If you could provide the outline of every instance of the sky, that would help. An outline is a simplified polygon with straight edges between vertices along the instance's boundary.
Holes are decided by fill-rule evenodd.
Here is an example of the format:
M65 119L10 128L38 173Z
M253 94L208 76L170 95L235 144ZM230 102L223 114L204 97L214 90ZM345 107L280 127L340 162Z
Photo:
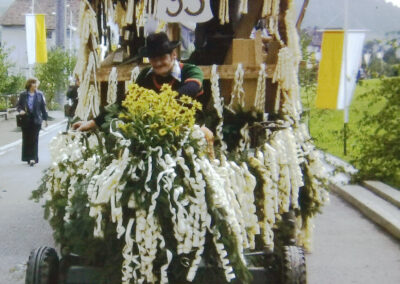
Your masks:
M385 0L385 2L388 2L394 4L396 6L400 7L400 0Z

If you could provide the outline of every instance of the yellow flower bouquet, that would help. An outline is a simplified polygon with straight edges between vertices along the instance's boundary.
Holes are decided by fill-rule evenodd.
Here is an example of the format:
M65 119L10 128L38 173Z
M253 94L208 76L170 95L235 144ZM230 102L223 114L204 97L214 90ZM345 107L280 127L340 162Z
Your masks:
M118 117L121 121L117 122L117 127L126 139L130 139L132 143L132 147L139 147L139 150L144 150L148 147L156 147L161 145L164 151L177 150L178 143L187 135L189 130L192 129L195 123L195 116L197 111L202 109L202 105L190 97L183 95L179 97L177 92L172 90L169 85L163 85L160 93L141 87L135 84L130 84L128 88L128 93L126 98L122 103L123 108Z

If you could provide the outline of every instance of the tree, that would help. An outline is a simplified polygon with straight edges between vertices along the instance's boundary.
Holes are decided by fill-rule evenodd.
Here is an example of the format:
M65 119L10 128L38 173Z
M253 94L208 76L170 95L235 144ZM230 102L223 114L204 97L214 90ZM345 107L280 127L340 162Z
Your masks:
M74 57L70 58L68 52L63 50L60 48L56 48L48 51L48 62L44 64L39 64L35 66L35 76L39 79L40 83L39 89L44 92L46 98L48 109L54 109L58 108L61 98L61 94L67 90L68 84L68 77L71 73L76 62L76 58Z
M359 170L358 179L377 179L400 188L400 119L399 115L400 111L400 77L395 77L391 78L385 78L381 80L379 85L362 96L363 97L374 97L370 104L369 109L380 109L374 113L368 110L364 113L359 126L360 132L357 136L357 146L360 150L360 154L352 162Z
M5 49L4 47L0 47L0 94L15 94L22 90L24 86L25 78L20 74L14 75L10 75L9 69L14 66L14 63L10 62L8 58L9 54L9 50Z

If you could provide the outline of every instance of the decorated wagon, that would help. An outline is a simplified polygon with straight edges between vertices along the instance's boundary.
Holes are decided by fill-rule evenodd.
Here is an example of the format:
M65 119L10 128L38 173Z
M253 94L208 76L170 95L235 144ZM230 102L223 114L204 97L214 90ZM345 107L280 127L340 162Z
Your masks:
M309 250L314 216L328 197L324 184L323 167L302 118L297 71L301 56L294 20L294 0L222 0L216 1L190 0L81 0L79 26L81 45L75 72L81 81L76 118L86 120L97 116L103 106L108 114L99 130L86 133L71 131L57 135L51 143L52 164L45 173L42 184L33 194L34 199L45 198L45 214L53 228L55 241L60 244L61 260L54 248L41 247L32 251L28 261L25 283L306 283L304 249ZM136 56L152 26L155 31L166 30L172 39L180 39L182 34L196 38L179 50L182 59L199 65L204 74L204 95L200 101L179 95L165 84L158 94L133 84L140 69L147 65ZM205 138L199 123L206 125L214 134L213 144ZM101 46L107 46L107 56L101 61ZM113 23L117 25L117 33L112 31ZM248 38L253 30L254 38Z

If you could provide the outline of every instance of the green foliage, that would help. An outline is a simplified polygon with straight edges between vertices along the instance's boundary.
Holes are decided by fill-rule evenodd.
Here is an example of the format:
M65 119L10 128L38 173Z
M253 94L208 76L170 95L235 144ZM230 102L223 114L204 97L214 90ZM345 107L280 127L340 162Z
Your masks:
M396 56L399 48L397 44L397 39L390 39L385 41L375 40L377 39L366 42L364 46L364 53L367 53L371 55L368 65L362 64L368 78L378 78L382 76L387 76L391 77L395 76L399 76L399 69L400 59Z
M302 61L300 65L299 72L299 78L300 86L306 90L306 92L311 91L316 89L317 76L318 70L318 66L313 53L307 50L312 40L311 36L304 32L301 32L300 42L302 54Z
M10 75L9 73L9 69L14 66L14 64L8 60L9 50L4 48L5 47L0 47L0 94L13 94L17 93L24 88L24 84L25 80L23 76L19 74L17 75Z
M359 149L359 153L352 162L359 169L358 178L363 179L375 179L400 187L400 115L400 77L388 78L382 79L378 85L361 96L362 99L368 99L369 103L368 108L362 112L362 116L358 124L360 131L357 135L356 143ZM376 111L371 111L371 109L376 109Z
M76 63L76 58L74 57L70 58L68 52L63 50L60 48L56 48L48 51L48 62L44 64L37 64L35 67L35 76L39 79L40 83L39 89L44 92L46 98L47 104L48 109L54 109L58 108L58 102L60 94L65 92L68 86L68 77L71 73Z
M375 179L400 187L399 165L400 161L400 131L399 124L400 102L399 98L400 92L400 77L392 78L365 80L357 86L350 109L347 142L348 151L346 157L343 153L343 111L337 110L316 109L314 105L315 93L312 93L312 107L310 111L310 133L317 147L344 160L353 164L359 171L356 179Z
M314 53L308 51L308 47L312 41L312 37L305 32L303 30L300 35L300 42L302 54L302 59L301 63L299 67L299 83L302 89L302 100L304 108L304 114L309 122L310 116L310 110L312 106L314 99L314 95L316 91L317 78L318 72L318 65L316 61Z

